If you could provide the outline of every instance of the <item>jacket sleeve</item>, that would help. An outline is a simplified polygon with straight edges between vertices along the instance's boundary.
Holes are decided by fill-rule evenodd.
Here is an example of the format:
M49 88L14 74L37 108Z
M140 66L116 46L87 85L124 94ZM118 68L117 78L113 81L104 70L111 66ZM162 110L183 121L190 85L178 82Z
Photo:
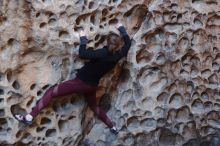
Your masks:
M79 38L81 39L80 40L79 55L80 57L86 59L96 59L103 58L103 55L104 57L107 53L106 49L90 50L86 49L86 45L88 41L86 37L87 36L83 36Z
M131 45L131 41L129 36L126 31L124 26L121 26L117 29L119 30L121 35L122 35L124 42L124 44L119 52L116 52L114 56L114 59L117 60L121 59L123 57L127 56L129 50Z

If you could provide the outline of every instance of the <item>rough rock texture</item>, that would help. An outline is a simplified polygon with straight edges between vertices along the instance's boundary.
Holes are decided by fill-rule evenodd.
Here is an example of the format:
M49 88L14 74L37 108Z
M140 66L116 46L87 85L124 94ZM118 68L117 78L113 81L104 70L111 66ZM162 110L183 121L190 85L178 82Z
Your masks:
M220 0L214 0L0 0L0 145L33 146L70 146L74 145L89 146L171 146L175 145L194 146L220 146L220 93L219 89L220 55ZM79 46L79 39L77 33L79 26L86 28L90 42L88 46L92 48L103 47L105 35L112 31L118 33L113 25L117 19L125 24L129 34L133 37L132 46L125 64L120 63L113 71L102 79L97 95L108 114L117 124L120 133L116 136L110 133L108 128L96 118L87 106L82 96L74 94L54 100L49 107L43 110L35 120L33 125L26 127L15 120L10 111L17 112L30 112L33 107L48 87L56 83L73 78L77 70L85 62L77 57L77 50Z

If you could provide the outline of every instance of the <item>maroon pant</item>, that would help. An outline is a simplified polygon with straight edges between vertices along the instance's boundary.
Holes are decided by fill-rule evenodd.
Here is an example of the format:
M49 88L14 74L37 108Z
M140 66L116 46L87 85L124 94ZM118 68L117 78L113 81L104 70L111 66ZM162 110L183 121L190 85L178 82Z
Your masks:
M97 88L98 87L89 85L82 81L77 77L75 79L67 81L52 87L47 90L44 95L39 101L30 114L34 117L36 117L40 111L48 105L52 99L54 97L67 95L73 93L83 93L87 102L90 107L99 118L110 128L114 127L111 121L107 116L103 109L98 106L96 100L96 90Z

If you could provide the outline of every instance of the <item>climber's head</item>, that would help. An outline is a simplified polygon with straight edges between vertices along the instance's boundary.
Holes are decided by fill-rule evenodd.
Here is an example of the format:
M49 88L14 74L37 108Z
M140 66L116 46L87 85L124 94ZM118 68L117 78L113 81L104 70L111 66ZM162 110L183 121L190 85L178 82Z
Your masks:
M113 53L119 50L122 43L122 40L120 36L116 34L111 32L107 37L107 45L109 49L110 52Z

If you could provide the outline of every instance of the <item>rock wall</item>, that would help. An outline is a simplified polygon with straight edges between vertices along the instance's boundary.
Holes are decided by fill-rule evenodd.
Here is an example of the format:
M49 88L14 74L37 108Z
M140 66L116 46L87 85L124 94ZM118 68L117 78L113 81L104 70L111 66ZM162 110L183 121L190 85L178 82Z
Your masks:
M70 146L74 145L89 146L178 146L205 146L209 145L220 146L219 130L220 126L220 93L219 89L220 53L220 0L215 0L0 0L0 146ZM73 78L77 69L83 65L85 60L79 59L77 55L79 44L78 27L83 27L88 34L89 42L88 47L99 48L103 46L105 37L110 31L118 33L113 25L117 19L124 24L128 32L133 39L126 63L121 62L112 72L104 77L100 83L99 90L97 97L109 116L115 121L120 133L116 136L111 134L108 128L96 118L87 106L82 95L74 94L54 100L49 107L43 110L35 120L33 125L26 127L13 118L11 111L24 113L29 112L47 89L54 84Z

